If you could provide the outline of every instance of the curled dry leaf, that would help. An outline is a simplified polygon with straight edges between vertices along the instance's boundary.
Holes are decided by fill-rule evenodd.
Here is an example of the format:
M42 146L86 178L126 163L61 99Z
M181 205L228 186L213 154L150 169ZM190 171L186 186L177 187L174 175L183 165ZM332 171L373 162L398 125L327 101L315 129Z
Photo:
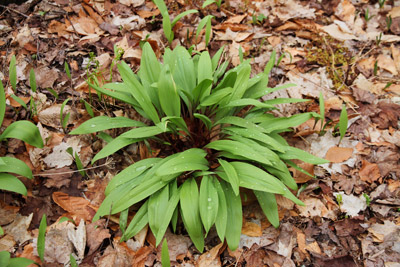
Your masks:
M91 205L90 202L82 197L72 197L65 193L61 192L54 192L52 196L54 202L62 208L70 213L76 217L75 221L80 221L80 219L84 219L85 221L90 222L95 214L97 209L97 208Z

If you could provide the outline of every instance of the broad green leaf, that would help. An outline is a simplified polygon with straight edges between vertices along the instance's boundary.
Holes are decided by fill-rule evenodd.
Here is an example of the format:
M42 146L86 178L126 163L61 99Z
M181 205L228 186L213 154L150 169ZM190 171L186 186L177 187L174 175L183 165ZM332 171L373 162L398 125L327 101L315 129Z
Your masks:
M162 267L168 267L172 266L170 264L169 250L168 249L167 239L165 238L162 245L161 257L161 261Z
M340 141L342 140L346 133L348 125L348 117L347 113L346 106L347 105L343 104L341 114L340 113L339 125Z
M206 116L202 114L198 113L193 113L193 116L198 119L202 121L209 131L212 127L212 121Z
M201 101L203 99L209 95L212 83L212 79L203 79L196 87L193 91L193 100L194 104L193 105L194 107L198 105Z
M177 204L179 201L179 197L180 193L178 192L180 189L178 191L177 180L176 178L173 182L170 183L170 196L171 202L175 195L178 197ZM171 220L171 224L173 232L176 233L176 229L178 218L178 212L179 208L180 207L176 206L173 212L173 214ZM162 228L161 226L160 229Z
M214 90L211 95L207 96L200 102L200 106L204 107L214 105L218 103L231 93L232 93L233 89L232 87L229 87L222 89L214 92Z
M131 221L122 237L121 236L121 241L125 241L131 238L142 230L148 223L148 201L146 201L140 208Z
M10 254L9 252L4 250L5 251L0 251L0 266L4 266L4 267L8 266L9 262L11 257L10 258Z
M21 257L16 257L18 258L11 258L9 261L8 265L5 266L10 267L24 267L28 266L32 264L34 264L39 265L36 262L30 259ZM2 265L0 264L0 266L4 266Z
M198 10L190 9L192 10L188 10L181 13L176 16L172 21L171 26L174 27L177 22L183 17L190 14L194 13L198 13Z
M312 114L310 113L300 113L302 114L297 114L290 117L273 118L267 121L260 123L261 128L262 127L268 132L290 128L295 127L303 123L312 118Z
M70 263L71 267L78 267L78 265L76 261L76 260L72 254L71 252L70 257Z
M203 9L209 5L217 2L215 1L217 0L208 0L204 1L204 2L202 6Z
M165 186L164 188L150 196L148 206L148 213L149 225L151 230L154 235L154 236L159 237L157 236L159 229L160 225L163 221L165 219L165 215L166 209L168 205L169 195L169 186ZM160 237L161 241L162 237Z
M178 127L179 129L183 131L189 135L190 135L190 133L186 124L186 123L182 117L178 116L168 116L163 118L162 118L161 122L172 122L172 124ZM171 124L169 123L166 126L171 128L170 126Z
M125 117L115 117L99 116L90 119L81 124L79 127L70 132L71 135L80 134L87 134L106 130L110 129L128 127L143 127L148 126L140 121L136 121Z
M315 164L320 164L329 163L330 161L317 157L303 150L293 147L289 146L285 148L285 153L281 153L279 156L283 159L288 160L294 159L298 159L308 163Z
M143 140L142 138L138 139L132 138L126 138L119 136L113 140L100 150L92 160L92 164L98 160L104 158L129 145Z
M129 209L124 209L126 210L121 211L119 218L119 226L123 236L123 233L124 235L127 226L127 222L129 213Z
M232 187L233 191L236 194L234 195L239 195L239 178L235 169L230 163L224 160L220 159L218 159L219 162L228 179L228 181Z
M177 189L171 196L167 206L164 213L164 217L160 218L161 217L157 218L160 220L159 229L157 233L155 234L156 238L156 247L160 243L167 229L170 222L173 223L171 220L172 220L174 215L177 210L177 206L180 198L180 189Z
M267 134L265 134L260 131L253 129L248 129L236 127L224 127L222 132L226 132L232 134L232 133L238 135L255 140L259 141L259 142L263 143L271 149L276 151L283 152L285 151L281 144Z
M226 239L229 249L233 251L236 250L239 244L242 226L242 205L240 195L236 196L231 187L227 182L221 181L221 185L224 191L226 199L227 209L227 216L226 235Z
M156 5L158 9L159 9L161 14L166 13L164 12L168 13L168 10L166 5L164 1L165 0L153 0L153 1Z
M31 169L22 161L18 159L10 157L2 157L0 158L4 163L4 165L0 165L0 172L4 172L13 173L32 179L33 177Z
M177 88L168 65L166 65L162 70L160 74L157 86L158 86L158 93L159 101L161 105L162 109L167 116L180 116L180 97L178 93Z
M164 12L163 14L162 12L163 20L162 26L163 26L164 33L169 43L171 44L173 40L174 36L174 32L172 30L173 27L172 27L170 19L168 12Z
M196 87L196 74L193 60L192 60L191 56L185 48L181 46L177 46L173 51L173 55L175 59L175 66L173 72L174 80L178 87L185 91L189 96L192 96L194 88Z
M45 243L45 237L47 225L46 214L43 214L42 218L40 222L39 228L39 232L37 240L37 252L42 262L44 262Z
M142 127L133 129L126 132L120 135L120 137L127 138L133 138L137 139L142 138L147 138L155 136L163 132L165 132L157 126L149 126L147 127Z
M155 124L161 121L155 108L152 103L149 96L145 91L141 83L139 82L130 68L126 63L122 61L121 63L117 65L119 71L121 75L123 80L128 84L130 88L130 92L135 99L140 105L143 110L146 114Z
M5 173L0 173L0 189L18 193L23 195L27 195L27 190L24 184L16 177L12 175Z
M225 151L233 154L236 155L247 158L249 160L256 161L265 164L270 165L271 161L266 158L256 151L255 151L247 146L247 145L237 141L227 140L219 140L211 142L204 147L209 148L220 151Z
M13 55L10 61L9 70L9 79L11 84L14 91L15 93L16 89L17 80L16 63L16 59L15 55Z
M266 104L254 99L245 98L241 98L243 99L234 100L223 106L220 107L223 108L235 107L250 106L254 106L260 108L266 108L270 109L275 107L272 105Z
M236 161L230 163L235 169L238 175L241 187L245 187L250 189L268 192L272 193L283 194L287 189L281 181L269 174L265 171L251 164L243 162Z
M163 165L160 166L156 172L156 175L160 176L164 176L173 174L177 174L181 173L185 171L202 170L208 170L208 162L204 157L208 154L204 150L196 148L192 148L180 153L174 154L173 157L168 157Z
M273 50L270 56L270 59L266 65L264 71L265 74L269 75L271 71L275 64L276 56L276 52L277 51Z
M238 73L237 78L233 87L233 91L230 98L227 98L225 102L222 102L222 105L225 105L232 101L236 100L241 99L246 91L248 83L250 76L251 69L250 64L246 63L248 64L243 63L241 68L239 72ZM233 116L234 112L234 111L233 110L228 114ZM224 114L226 113L221 113Z
M296 86L297 85L289 83L283 85L272 88L269 88L265 86L255 86L255 87L248 90L248 94L246 94L247 97L255 99L259 99L260 98L276 91L285 89ZM265 80L268 84L268 77L265 77L263 82L265 82ZM259 84L262 85L262 84L263 83Z
M201 53L198 64L198 73L197 77L198 79L197 83L199 84L204 80L211 80L211 82L213 78L212 75L212 61L208 52L209 51L205 51Z
M162 159L158 158L147 158L149 159L144 159L137 162L131 165L123 170L112 178L112 179L108 184L105 190L105 194L108 195L113 189L126 183L131 180L133 180L144 173L147 170L152 167L158 162Z
M128 85L125 83L110 83L106 84L102 87L89 83L90 88L91 87L102 94L106 95L124 102L129 104L136 108L141 106L139 104L131 94L130 95L130 90L120 90L123 88L128 88ZM144 117L148 118L147 116ZM119 90L116 89L118 88ZM107 90L110 89L112 90Z
M262 209L268 220L275 228L279 227L279 221L278 208L276 200L275 195L271 193L255 190L253 190L254 193Z
M201 220L204 226L207 235L208 232L214 223L216 219L218 212L218 193L215 187L215 182L216 178L209 176L203 176L200 187L199 200L199 208Z
M209 43L212 30L212 28L211 19L209 19L206 24L205 33L205 41L207 47Z
M298 189L297 185L295 181L291 175L286 165L283 161L278 161L276 165L274 166L265 166L266 170L272 175L276 177L282 181L285 185L294 190Z
M188 233L191 239L198 250L202 252L204 248L204 241L203 232L200 215L199 208L199 194L197 185L196 181L192 178L190 178L183 183L181 187L180 196L180 203L182 218L183 222Z
M259 132L266 132L266 130L262 127L261 127L250 121L239 117L232 116L228 116L226 117L221 119L214 123L214 126L220 124L229 124L234 125L247 129L251 129L255 130Z
M224 242L226 230L228 216L227 212L227 205L224 191L220 183L216 178L215 180L215 187L217 191L218 197L218 216L216 217L215 224L217 232L218 235L221 241Z
M147 41L142 47L142 53L139 72L138 73L142 84L144 88L147 92L152 102L159 111L161 108L158 97L158 89L153 85L159 80L161 69L161 65L156 56L151 46Z
M1 127L4 117L6 109L6 105L5 92L1 79L0 82L0 127Z
M0 236L4 235L4 231L2 227L0 225Z
M15 138L23 141L31 145L39 148L43 148L43 141L39 131L37 127L32 123L28 121L16 121L7 127L4 131L0 136L0 141L1 141L7 138Z

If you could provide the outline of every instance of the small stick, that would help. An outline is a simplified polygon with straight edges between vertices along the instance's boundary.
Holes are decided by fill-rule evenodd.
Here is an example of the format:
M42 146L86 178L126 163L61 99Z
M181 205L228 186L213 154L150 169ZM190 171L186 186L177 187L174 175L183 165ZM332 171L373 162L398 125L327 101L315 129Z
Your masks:
M25 18L29 18L29 16L27 16L27 15L20 12L16 10L0 4L0 7L2 7L6 9L6 10L10 12L10 11L18 14L25 17Z

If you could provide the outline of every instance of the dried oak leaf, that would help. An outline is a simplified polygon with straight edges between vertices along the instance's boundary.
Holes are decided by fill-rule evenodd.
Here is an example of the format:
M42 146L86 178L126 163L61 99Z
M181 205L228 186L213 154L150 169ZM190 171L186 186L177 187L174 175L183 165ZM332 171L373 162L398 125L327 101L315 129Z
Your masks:
M359 172L360 178L362 181L366 181L367 182L372 183L379 179L381 176L379 168L377 164L368 162L369 161L363 160L362 162L362 166Z
M46 178L45 186L49 188L53 187L59 189L63 186L67 187L70 185L71 179L70 179L73 174L72 169L68 167L64 167L57 169L47 170L41 173L40 172L41 176Z
M378 105L378 109L380 110L376 116L370 117L372 121L377 124L380 129L386 129L390 126L396 129L398 125L398 121L400 117L400 105L394 104L395 103L383 102L379 102Z
M80 221L80 219L84 219L85 221L90 222L95 214L97 208L91 205L90 202L82 197L74 197L62 192L54 192L52 195L53 201L62 208L75 216L77 221Z

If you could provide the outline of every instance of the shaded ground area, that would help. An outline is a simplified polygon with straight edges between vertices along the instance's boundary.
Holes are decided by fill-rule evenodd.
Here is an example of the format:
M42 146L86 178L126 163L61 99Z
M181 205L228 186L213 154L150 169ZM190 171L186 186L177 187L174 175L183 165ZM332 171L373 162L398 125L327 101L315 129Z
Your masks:
M215 3L202 9L203 1L166 1L171 18L187 9L198 9L199 13L186 16L174 26L175 38L170 47L183 45L199 51L208 49L212 55L225 44L225 57L232 61L231 67L239 65L241 50L245 59L252 58L253 74L262 71L273 50L277 51L277 66L273 69L269 83L271 87L290 82L298 86L273 93L269 98L282 97L304 98L312 100L301 104L281 105L275 116L290 115L307 111L319 112L319 96L321 91L325 101L325 129L310 120L284 136L289 143L333 162L320 166L298 163L318 179L313 179L295 170L293 174L301 189L296 194L307 205L300 208L287 199L277 197L281 226L277 229L272 227L250 195L245 200L241 247L232 253L212 232L206 240L206 253L199 255L182 227L175 234L167 233L171 261L178 266L398 266L400 259L400 158L399 154L400 138L399 124L400 110L400 3L396 1L366 1L362 0L308 1L293 0L285 1L223 1L219 9ZM94 136L71 136L67 133L89 118L84 101L91 106L95 114L135 117L135 113L123 104L106 98L99 99L84 80L95 77L101 82L121 80L114 65L114 46L123 49L122 58L136 71L140 62L142 42L148 41L159 56L169 44L164 35L161 14L152 1L136 0L74 1L64 0L31 0L16 4L2 3L0 17L0 76L5 86L8 104L3 128L16 120L27 119L37 123L46 145L44 149L34 148L16 139L1 143L0 156L13 156L25 161L34 171L34 181L21 178L28 189L27 197L0 191L0 223L5 233L0 239L0 251L7 250L14 256L26 257L40 262L36 252L36 241L40 219L46 213L48 221L45 256L46 266L61 266L69 262L69 255L73 252L81 266L160 266L160 248L155 247L155 238L147 228L127 242L119 243L118 215L90 222L104 197L104 188L114 175L140 158L148 157L150 153L144 145L132 145L109 158L90 165L91 158L104 146L104 141ZM18 96L28 104L31 96L35 99L36 110L26 110L10 96L12 91L8 82L8 67L12 54L17 57ZM341 143L333 126L338 122L343 103L349 115L349 129ZM213 15L211 41L206 48L204 28L196 39L197 24L205 15ZM86 171L86 177L77 171L76 163L67 151L70 146L78 154ZM68 98L63 114L71 113L66 129L60 123L61 104ZM38 89L36 93L31 92L29 75L31 68L35 71ZM65 70L65 61L70 66L71 80ZM57 223L63 216L74 220ZM109 135L116 136L118 132L110 130Z

